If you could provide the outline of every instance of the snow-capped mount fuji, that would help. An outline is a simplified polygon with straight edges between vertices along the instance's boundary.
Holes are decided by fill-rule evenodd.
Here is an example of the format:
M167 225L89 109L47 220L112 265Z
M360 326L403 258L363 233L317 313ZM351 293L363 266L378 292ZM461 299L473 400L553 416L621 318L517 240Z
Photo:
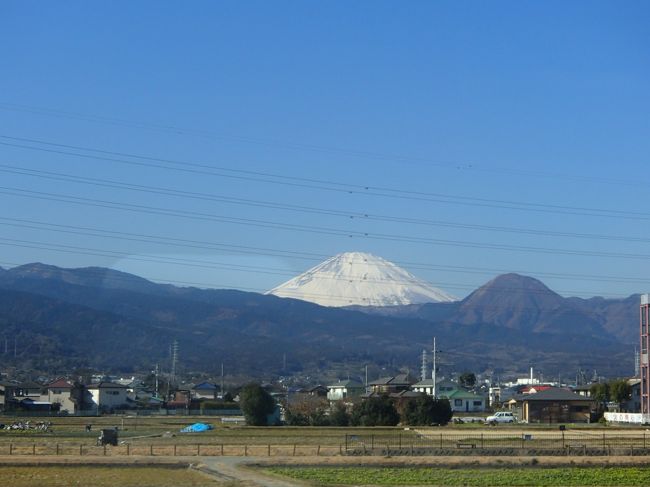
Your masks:
M390 306L457 301L456 297L418 278L409 272L382 258L368 253L356 252L345 252L334 256L292 279L272 289L266 293L281 297L298 299L330 307L359 306Z

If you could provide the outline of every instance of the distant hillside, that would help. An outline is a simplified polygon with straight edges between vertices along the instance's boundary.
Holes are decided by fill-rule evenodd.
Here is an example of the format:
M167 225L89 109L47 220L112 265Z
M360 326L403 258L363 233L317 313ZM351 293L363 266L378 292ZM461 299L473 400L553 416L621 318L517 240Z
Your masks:
M532 363L550 373L574 370L579 366L617 374L627 373L634 368L629 350L606 332L603 323L595 321L577 305L543 288L545 294L506 292L504 285L514 286L512 278L494 280L460 303L443 303L393 308L394 315L375 315L347 309L324 307L302 301L231 290L204 290L156 284L132 275L99 268L63 269L41 264L29 264L0 273L0 336L19 333L28 344L21 357L48 363L75 363L126 370L135 367L146 367L168 358L169 345L176 338L180 343L183 366L188 370L216 371L223 360L231 371L261 377L282 373L282 354L287 353L289 372L301 371L316 376L326 374L335 367L358 371L367 363L386 370L405 365L416 371L422 348L429 348L432 336L436 335L443 348L442 362L449 368L524 370ZM11 360L11 354L0 354L0 364ZM530 289L543 289L519 276Z
M358 307L354 309L380 315L407 318L417 318L429 321L451 322L473 326L479 323L516 330L564 334L571 333L604 338L611 338L626 344L636 344L638 340L638 317L639 295L635 295L622 299L607 299L600 297L585 299L572 297L565 298L554 292L537 279L516 274L505 274L495 278L479 288L462 301L453 303L430 303L418 305L371 308Z

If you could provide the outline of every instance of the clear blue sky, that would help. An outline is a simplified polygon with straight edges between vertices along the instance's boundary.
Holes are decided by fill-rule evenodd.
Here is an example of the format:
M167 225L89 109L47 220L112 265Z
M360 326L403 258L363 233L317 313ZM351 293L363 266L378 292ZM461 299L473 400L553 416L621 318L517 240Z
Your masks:
M644 1L580 2L42 2L4 1L0 7L0 135L249 171L408 191L398 198L319 189L257 180L169 170L59 153L0 145L0 218L0 244L0 267L36 261L71 267L101 264L155 279L243 289L268 289L315 264L319 258L348 250L368 251L400 263L418 275L461 297L500 272L519 271L538 277L561 294L618 296L650 290L650 207L648 203L650 138L650 4ZM23 170L44 171L180 191L340 211L342 216L245 205L28 176ZM225 217L368 233L354 237L226 223ZM96 200L182 211L193 218L120 210ZM315 254L311 260L241 252L236 245ZM354 213L395 217L395 222L348 217ZM164 243L141 242L128 233L165 237ZM380 234L419 239L415 242L376 238ZM61 201L62 196L89 199L82 205ZM193 240L200 243L171 247L171 239ZM85 227L77 234L56 232L45 223L70 233L70 226ZM121 239L98 236L101 231L123 232ZM0 142L34 147L38 144L0 138ZM536 211L520 203L558 206ZM217 215L223 220L196 219L198 213ZM427 225L405 222L406 218L432 221ZM17 220L40 221L19 228ZM598 234L601 238L583 238L575 234ZM507 227L508 232L476 226ZM250 267L225 270L224 264ZM417 199L416 193L438 194Z

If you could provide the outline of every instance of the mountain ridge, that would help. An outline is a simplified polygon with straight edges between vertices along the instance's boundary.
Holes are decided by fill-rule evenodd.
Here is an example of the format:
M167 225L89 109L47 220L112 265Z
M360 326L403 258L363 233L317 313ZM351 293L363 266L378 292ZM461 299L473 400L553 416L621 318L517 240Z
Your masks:
M0 294L20 292L28 315L11 305L11 296L0 302L0 334L15 332L18 317L26 334L35 340L70 345L74 359L108 367L118 362L128 368L163 359L171 341L178 339L182 350L187 350L184 365L191 370L214 370L216 357L229 363L232 369L252 377L282 372L280 355L283 351L289 355L290 370L304 370L316 375L351 366L395 367L398 363L416 367L422 348L429 347L431 336L437 336L446 349L449 362L478 370L511 367L532 362L550 371L562 367L586 367L605 353L619 358L609 366L616 374L633 367L629 346L602 330L605 319L593 325L585 342L585 331L566 327L552 329L527 323L512 328L486 314L479 322L462 322L463 310L471 295L462 302L434 303L383 308L384 315L371 314L377 310L366 307L355 309L322 306L303 301L234 290L214 290L160 285L135 276L109 283L97 276L107 274L101 269L65 269L63 274L51 267L29 266L0 273ZM94 342L101 343L102 324L114 356L89 346L83 355L86 326L94 321L98 322ZM564 306L539 315L552 320L550 313L569 309L574 311L590 303L559 296ZM59 313L44 299L55 300L60 310L67 309L69 333L60 327ZM611 303L598 299L599 312L604 315ZM53 364L58 352L54 349L44 362ZM49 332L46 323L58 324ZM10 358L0 354L0 364ZM491 286L497 294L505 289ZM626 302L616 302L615 306L624 306ZM638 306L630 301L635 313ZM34 318L34 325L25 316Z

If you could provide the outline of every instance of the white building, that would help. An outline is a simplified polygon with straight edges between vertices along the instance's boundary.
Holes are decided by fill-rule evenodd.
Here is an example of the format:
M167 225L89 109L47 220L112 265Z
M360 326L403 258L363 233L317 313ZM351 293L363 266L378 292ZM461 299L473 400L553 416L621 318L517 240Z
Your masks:
M51 403L54 409L58 404L58 411L65 412L72 414L76 412L77 406L72 397L72 393L73 385L69 382L62 378L54 381L47 385L41 397L41 400Z
M88 393L90 394L90 399L94 407L99 411L110 411L117 408L122 408L127 406L127 388L126 386L110 382L100 382L100 383L87 386Z
M365 388L361 383L348 379L328 386L327 399L331 401L335 401L348 398L358 397L365 393Z

